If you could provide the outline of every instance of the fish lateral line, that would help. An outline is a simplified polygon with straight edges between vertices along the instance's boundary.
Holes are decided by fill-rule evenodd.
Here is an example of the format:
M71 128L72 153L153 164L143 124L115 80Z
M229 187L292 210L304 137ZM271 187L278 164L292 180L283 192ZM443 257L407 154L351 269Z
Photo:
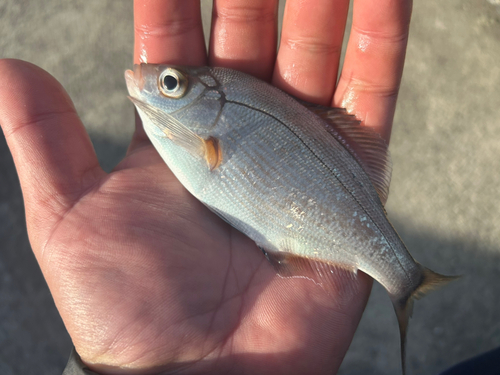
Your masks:
M331 176L333 176L342 186L345 190L359 206L362 211L367 215L384 238L395 256L397 252L393 247L391 243L377 223L372 217L352 191L349 190L337 175L314 151L297 133L284 122L275 116L267 112L253 106L239 102L230 100L226 100L225 103L233 104L257 111L274 119L298 139L304 147L306 147L325 169L329 171ZM327 130L331 137L332 137L337 141L346 149L345 145L332 134L332 132ZM396 259L401 267L404 271L409 281L411 281L409 276L396 255ZM296 101L310 111L310 109L303 104L308 102ZM362 170L366 172L360 161L355 158ZM338 108L332 108L332 110L338 110L344 112L346 109ZM346 114L347 117L355 119L355 116ZM347 150L352 156L352 151ZM387 215L384 207L384 214ZM360 123L357 119L354 121ZM380 200L381 198L377 190Z
M356 198L352 192L345 186L334 171L330 168L298 134L285 123L275 116L258 108L239 102L233 101L228 100L227 103L229 103L242 106L259 112L270 117L278 122L292 134L301 142L303 146L307 148L311 153L319 162L322 165L331 173L329 174L335 177L335 178L352 197L353 199L357 201L361 208L363 209L362 205ZM365 213L369 216L367 212Z
M222 160L221 148L219 146L218 142L214 142L215 138L209 142L188 128L179 121L169 114L149 104L130 96L128 98L154 122L174 143L182 147L194 156L203 158L207 162L208 168L212 171L216 169L220 164ZM342 181L335 173L297 133L285 123L272 114L247 104L226 99L223 104L230 103L251 109L259 112L272 118L280 124L298 139L302 144L329 173L330 176L334 177L343 188L357 203L360 208L371 220L377 229L383 236L392 252L396 255L397 252L377 223L355 195ZM402 266L401 261L396 257L396 261ZM402 267L407 277L410 280L406 270ZM168 129L168 133L164 132ZM334 139L336 138L331 134Z

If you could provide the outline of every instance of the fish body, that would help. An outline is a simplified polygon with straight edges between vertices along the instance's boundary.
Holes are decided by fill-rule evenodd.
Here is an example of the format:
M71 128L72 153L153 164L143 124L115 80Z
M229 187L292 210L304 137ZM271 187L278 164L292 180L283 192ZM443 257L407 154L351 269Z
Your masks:
M126 77L129 94L141 117L146 132L165 162L188 191L223 219L255 241L268 257L280 265L288 255L314 264L325 263L353 271L361 270L380 282L388 292L393 302L400 325L403 363L406 328L412 306L412 298L452 279L429 270L415 261L388 220L384 208L390 177L390 164L386 146L382 139L341 110L301 103L275 87L240 72L222 68L193 68L142 64L127 72ZM368 155L369 165L364 165L363 152ZM329 276L317 271L320 278Z

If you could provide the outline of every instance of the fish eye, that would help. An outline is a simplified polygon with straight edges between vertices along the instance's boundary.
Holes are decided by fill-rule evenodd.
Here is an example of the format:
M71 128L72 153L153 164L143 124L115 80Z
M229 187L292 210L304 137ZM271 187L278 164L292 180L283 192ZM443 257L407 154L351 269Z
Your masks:
M175 69L171 68L166 68L162 73L159 78L159 83L158 81L160 91L163 95L169 98L181 98L186 93L187 87L187 78L179 71Z

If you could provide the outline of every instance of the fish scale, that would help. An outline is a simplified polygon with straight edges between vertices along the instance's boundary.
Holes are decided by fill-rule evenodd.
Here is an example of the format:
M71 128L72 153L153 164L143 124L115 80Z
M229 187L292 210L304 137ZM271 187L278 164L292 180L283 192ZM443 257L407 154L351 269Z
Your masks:
M407 326L412 310L413 300L455 278L438 274L422 266L413 259L387 218L382 202L386 201L390 176L390 160L385 142L376 134L344 111L300 102L274 87L251 76L226 68L184 67L141 64L125 75L130 96L141 117L146 133L159 153L186 189L215 213L256 242L281 274L313 276L319 283L332 281L328 266L337 266L355 272L359 269L376 279L389 293L397 316L400 329L402 367L405 372L405 343ZM163 83L166 77L170 85Z
M265 155L269 156L261 159L266 161L267 167L260 166L255 159L255 155L261 155L259 148L264 142L256 138L256 144L255 148L251 147L251 149L256 151L247 156L244 160L239 160L234 163L230 163L230 166L238 165L237 169L229 171L226 165L221 166L221 174L230 174L230 178L237 180L231 190L238 192L239 195L248 196L248 194L244 194L242 177L245 177L244 169L252 169L252 173L255 177L251 192L254 197L266 196L265 192L273 188L267 185L257 184L260 182L270 180L264 178L265 176L258 176L259 171L268 170L272 169L275 157L280 162L280 166L284 172L280 176L280 183L290 187L293 181L290 177L295 177L301 174L301 171L294 168L287 168L286 159L276 155ZM288 198L289 194L287 190L279 196L270 197L267 193L267 198L272 200L276 209L276 214L283 214L283 207L276 206L281 202L288 203ZM296 191L303 191L307 189L307 186L298 186ZM286 170L293 171L293 176L286 173ZM238 202L232 205L238 210ZM291 221L287 219L281 219L282 222ZM227 198L222 194L224 202ZM305 166L299 167L305 171ZM246 155L242 151L241 155ZM278 189L274 189L275 194ZM216 201L214 204L217 205Z
M273 165L279 164L281 178L291 177L286 182L286 189L295 189L299 191L308 191L308 183L312 176L320 176L316 185L320 187L314 191L322 193L317 196L311 195L316 193L308 193L315 198L322 201L324 209L323 215L328 218L334 216L336 212L350 212L354 208L328 204L335 200L326 192L339 191L339 185L347 178L333 178L330 169L346 170L345 166L336 164L332 167L328 168L330 160L326 159L323 164L315 163L316 158L306 145L301 147L306 156L302 158L300 167L309 173L301 173L296 167L296 160L292 159L288 165L287 160L269 146L264 147L268 144L285 144L293 146L302 143L293 135L296 131L300 137L299 129L294 129L294 133L284 131L277 120L268 120L265 125L271 129L264 133L256 131L247 136L247 143L253 142L249 147L261 160L265 160L268 167L264 168L257 165L255 171L271 169ZM308 243L321 252L321 259L330 261L334 263L340 263L340 259L336 258L336 251L332 252L330 240L326 239L320 242L317 233L317 225L308 225L306 232L310 232L315 241L309 240ZM281 216L279 221L283 223L291 220L288 214L280 204L280 200L286 202L286 192L278 197L268 193L269 187L265 186L253 185L252 196L264 196L278 206L276 213ZM222 195L219 200L212 201L209 197L201 196L198 198L211 206L220 207L228 207L223 211L232 216L236 216L235 212L240 210L237 204L225 205L228 201L226 196ZM249 108L244 107L237 111L233 111L240 121L240 126L248 127L256 111L251 112ZM344 249L348 249L348 254L366 253L366 249L348 248L353 246L347 243L356 243L360 241L350 241L353 237L352 233L347 234L344 229L345 234L338 237L346 239L346 243L342 245ZM266 226L265 238L287 237L287 232L283 233L283 228ZM229 165L231 166L253 168L252 162L245 159L233 161L230 156L228 162L221 167L221 172ZM347 193L342 191L340 201L353 206L359 205L358 210L363 211L363 205L345 197ZM227 116L221 120L220 128L231 127L235 129L234 120ZM359 184L351 180L347 180L345 190L359 190ZM232 188L242 194L245 181L240 178ZM364 176L357 163L351 163L358 168L354 170L358 176ZM376 209L365 209L368 217L373 216L372 210L377 214ZM341 232L338 227L334 227L329 230L330 233L337 233ZM307 255L307 249L295 249L302 255ZM257 181L273 182L271 180L258 177ZM224 145L225 138L223 134L218 135ZM250 119L246 120L245 112L251 113ZM262 223L253 223L252 227L262 226ZM288 176L287 170L293 171L293 176ZM242 175L237 169L235 176ZM283 249L274 248L269 250L279 251ZM373 220L369 220L375 228ZM263 211L259 215L266 215Z

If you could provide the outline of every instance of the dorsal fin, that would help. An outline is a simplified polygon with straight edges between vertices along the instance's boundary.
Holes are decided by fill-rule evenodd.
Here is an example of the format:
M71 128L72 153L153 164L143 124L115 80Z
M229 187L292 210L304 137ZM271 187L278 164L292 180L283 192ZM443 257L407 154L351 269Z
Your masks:
M363 168L368 175L378 194L383 205L385 205L388 196L392 170L392 165L387 143L380 135L368 127L362 126L359 120L353 115L349 115L345 109L341 108L331 108L298 100L299 102L324 120L326 130L336 138L353 156Z

